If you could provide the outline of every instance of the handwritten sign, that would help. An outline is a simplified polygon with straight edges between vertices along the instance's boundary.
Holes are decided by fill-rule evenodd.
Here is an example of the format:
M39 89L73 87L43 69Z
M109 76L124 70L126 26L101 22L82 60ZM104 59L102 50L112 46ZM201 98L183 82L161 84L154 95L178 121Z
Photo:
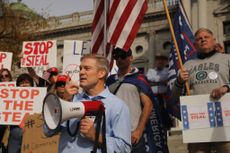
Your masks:
M210 94L205 94L207 95L188 96L184 96L180 97L181 103L181 115L183 126L183 140L185 143L198 142L205 142L226 141L230 141L230 105L229 101L230 97L230 93L225 95L220 99L215 101L210 99Z
M72 81L79 81L79 71L80 59L82 55L91 52L88 50L90 50L89 46L89 42L85 42L77 40L65 40L64 43L63 61L63 73L70 76Z
M0 51L0 69L5 68L9 69L10 70L11 70L12 60L12 53L8 52L6 52Z
M26 113L27 114L40 113L42 110L42 98L43 100L46 94L46 88L37 88L29 87L31 88L19 87L0 87L0 106L1 110L0 117L0 124L15 125L20 125Z
M56 60L57 52L56 41L52 40L53 41L50 40L46 41L33 41L23 42L23 47L22 51L23 53L23 57L21 60L21 67L42 67L40 66L47 67L56 66Z
M31 115L28 115L25 120L24 131L23 136L23 140L21 148L21 153L57 153L58 151L59 135L57 135L50 137L46 137L43 133L43 122L42 115L40 114L35 114Z

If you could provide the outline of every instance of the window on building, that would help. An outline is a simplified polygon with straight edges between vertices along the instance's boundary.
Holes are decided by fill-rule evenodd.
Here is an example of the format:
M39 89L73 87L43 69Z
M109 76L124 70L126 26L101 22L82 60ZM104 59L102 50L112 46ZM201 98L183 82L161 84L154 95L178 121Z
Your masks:
M225 43L224 41L225 53L226 53L230 54L230 41L226 41Z
M224 27L224 34L229 34L230 36L230 21L227 21L223 23L223 27L224 25L223 29Z
M141 54L143 51L143 47L140 45L138 45L138 47L137 45L135 49L137 54Z

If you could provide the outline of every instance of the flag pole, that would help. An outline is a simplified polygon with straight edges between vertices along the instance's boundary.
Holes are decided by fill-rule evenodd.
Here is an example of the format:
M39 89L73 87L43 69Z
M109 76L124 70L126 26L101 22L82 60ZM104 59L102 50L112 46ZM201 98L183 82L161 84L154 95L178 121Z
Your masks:
M173 28L172 23L168 9L166 2L166 0L163 0L163 3L166 14L170 29L171 34L173 41L176 51L178 58L179 64L179 68L183 70L185 69L183 66L182 60L181 57L178 46L177 42ZM190 91L188 82L185 83L185 84L187 95L190 95Z
M103 56L106 57L106 53L107 39L107 15L108 7L107 0L104 0L104 36L103 51Z

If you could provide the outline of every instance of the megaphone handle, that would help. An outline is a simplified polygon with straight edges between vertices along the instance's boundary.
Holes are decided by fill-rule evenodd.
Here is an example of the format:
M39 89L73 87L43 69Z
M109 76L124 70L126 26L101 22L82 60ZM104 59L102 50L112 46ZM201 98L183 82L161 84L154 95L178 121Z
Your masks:
M103 140L102 151L103 153L107 153L107 149L106 140L106 118L104 110L103 113L103 122L102 126Z
M91 152L91 153L95 153L97 152L97 148L99 148L99 137L101 125L101 119L103 118L102 130L103 134L102 135L103 143L101 147L102 153L107 153L106 141L105 134L106 130L105 127L106 129L105 125L106 127L105 122L105 112L102 110L101 109L96 117L96 132L94 146L92 151Z
M76 136L76 135L79 130L80 122L78 122L76 128L73 133L71 132L70 127L70 122L71 121L67 120L67 130L68 134L72 137Z

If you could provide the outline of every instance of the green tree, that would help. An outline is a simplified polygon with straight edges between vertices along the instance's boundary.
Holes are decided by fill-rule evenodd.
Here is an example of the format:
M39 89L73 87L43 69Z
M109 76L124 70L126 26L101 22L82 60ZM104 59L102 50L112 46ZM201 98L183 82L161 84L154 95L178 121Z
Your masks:
M36 31L41 28L44 28L47 24L46 19L39 15L24 4L20 2L12 3L9 4L7 0L1 0L0 3L0 51L3 51L12 52L14 56L13 57L13 64L15 65L18 61L17 55L20 53L22 46L22 42L25 41L29 41L36 40L37 36Z

